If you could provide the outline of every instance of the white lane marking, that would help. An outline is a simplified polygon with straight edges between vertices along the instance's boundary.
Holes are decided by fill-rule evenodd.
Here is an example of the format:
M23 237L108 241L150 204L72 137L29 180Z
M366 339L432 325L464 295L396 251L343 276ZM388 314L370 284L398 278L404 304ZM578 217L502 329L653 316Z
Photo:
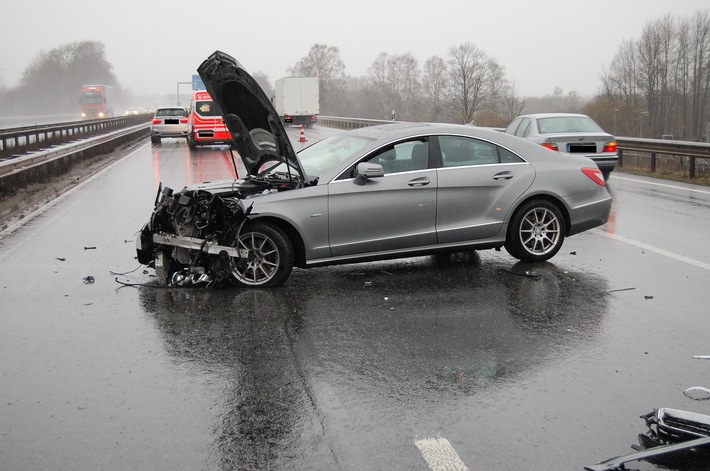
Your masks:
M447 439L440 437L436 438L427 438L415 441L415 444L420 451L430 468L434 471L468 471L467 467L461 460L456 452Z
M673 185L647 181L624 177L612 174L611 177L615 179L627 181L654 186L686 191L701 193L710 195L710 191L706 190L685 187L683 186Z
M651 251L664 256L710 271L710 264L691 258L678 254L647 244L631 239L626 238L615 234L611 234L601 229L592 229L594 231L611 238L646 250Z

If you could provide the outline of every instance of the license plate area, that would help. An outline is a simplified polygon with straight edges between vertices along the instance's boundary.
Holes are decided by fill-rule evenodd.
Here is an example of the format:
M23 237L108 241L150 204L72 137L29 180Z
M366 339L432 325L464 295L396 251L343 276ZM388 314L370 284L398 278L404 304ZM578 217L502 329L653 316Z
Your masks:
M567 153L597 153L596 143L571 143L567 145Z

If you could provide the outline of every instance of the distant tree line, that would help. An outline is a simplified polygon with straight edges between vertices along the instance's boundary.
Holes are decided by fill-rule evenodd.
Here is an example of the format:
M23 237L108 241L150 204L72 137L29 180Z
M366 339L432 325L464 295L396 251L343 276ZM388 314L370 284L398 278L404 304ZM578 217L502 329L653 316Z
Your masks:
M427 59L421 69L417 60L411 53L399 54L380 53L370 67L365 77L350 77L345 75L345 66L336 47L316 43L306 56L289 69L289 74L296 76L318 76L320 80L321 114L377 119L393 119L407 121L429 121L466 123L474 121L478 124L489 126L502 126L514 118L524 108L524 103L517 95L515 85L505 78L503 67L470 42L450 48L447 59L437 56Z
M479 126L504 127L518 114L526 112L580 112L590 115L606 130L620 136L663 137L701 141L710 139L710 12L702 10L687 18L677 18L667 15L646 25L639 40L624 40L609 68L603 72L600 89L594 97L582 98L574 91L566 93L558 87L550 96L520 98L515 83L508 80L503 67L470 42L451 47L446 58L434 56L426 60L421 67L411 54L392 55L383 52L375 60L363 78L347 77L337 48L316 44L306 56L288 71L294 75L321 77L321 110L322 114L379 119L390 119L394 109L397 120L467 123L472 121Z
M667 15L644 26L640 39L624 41L607 71L603 74L601 91L585 109L605 128L619 135L659 138L667 136L689 140L707 140L710 133L710 14L704 9L687 18L677 18Z
M707 140L710 130L710 12L702 10L687 18L677 18L667 15L646 25L639 40L624 40L608 69L603 71L600 89L594 97L580 97L575 91L567 92L555 87L552 96L520 98L515 82L506 79L504 67L471 42L451 47L446 57L432 56L420 64L411 53L397 54L379 53L363 78L347 76L338 48L322 44L314 44L308 53L287 70L290 76L319 76L321 89L320 114L374 119L463 123L473 122L480 126L504 127L516 116L524 112L582 112L591 116L608 131L620 136L662 137L666 135L693 140ZM90 82L114 85L118 99L129 92L120 88L101 42L85 41L61 46L48 52L41 52L24 72L19 85L11 89L0 88L0 113L10 115L74 112L77 108L80 86ZM273 96L273 86L265 73L257 71L252 74L269 96Z
M0 113L7 116L30 116L44 114L63 114L78 113L82 84L98 84L111 85L119 89L118 82L112 71L112 67L105 57L105 47L102 42L90 41L83 41L62 45L49 51L41 51L24 71L18 86L11 89L0 89Z

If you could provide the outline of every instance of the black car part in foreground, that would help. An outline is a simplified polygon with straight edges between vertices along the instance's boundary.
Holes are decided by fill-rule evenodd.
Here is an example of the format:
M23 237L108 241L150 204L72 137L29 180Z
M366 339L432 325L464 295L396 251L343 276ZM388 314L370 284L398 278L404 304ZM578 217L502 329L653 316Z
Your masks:
M584 468L589 471L607 471L624 470L626 463L643 460L672 469L691 470L705 470L710 469L710 416L669 408L660 408L642 416L647 426L647 432L638 435L639 445L632 445L636 452L610 459Z

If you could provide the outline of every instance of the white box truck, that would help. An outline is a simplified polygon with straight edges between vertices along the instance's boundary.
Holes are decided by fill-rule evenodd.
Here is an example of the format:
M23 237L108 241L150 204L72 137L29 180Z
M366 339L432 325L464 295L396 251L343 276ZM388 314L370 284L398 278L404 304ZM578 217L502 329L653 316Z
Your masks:
M284 77L277 80L275 84L275 95L273 99L274 106L282 121L285 125L294 124L309 127L317 121L317 116L319 113L319 79L316 77Z

